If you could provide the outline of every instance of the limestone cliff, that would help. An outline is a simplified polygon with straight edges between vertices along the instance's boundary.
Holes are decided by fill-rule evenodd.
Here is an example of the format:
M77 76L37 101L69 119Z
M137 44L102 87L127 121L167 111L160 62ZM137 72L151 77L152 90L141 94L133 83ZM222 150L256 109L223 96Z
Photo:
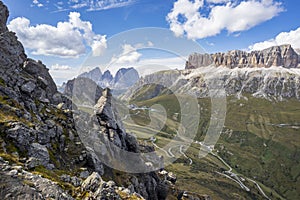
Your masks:
M253 51L249 53L244 51L236 50L230 51L226 53L205 54L201 54L195 53L189 56L188 60L186 64L186 69L193 69L195 68L209 66L209 65L220 66L231 68L240 68L251 67L249 68L258 67L264 67L268 68L272 66L281 66L285 68L295 68L299 67L300 61L300 57L293 48L289 45L283 45L279 46L276 46L265 49L261 51Z

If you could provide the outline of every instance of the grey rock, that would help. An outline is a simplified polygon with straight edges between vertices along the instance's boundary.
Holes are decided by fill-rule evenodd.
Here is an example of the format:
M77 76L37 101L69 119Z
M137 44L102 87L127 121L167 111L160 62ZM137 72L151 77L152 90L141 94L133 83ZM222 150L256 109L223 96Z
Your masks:
M112 86L113 82L113 77L110 71L108 70L107 70L103 73L102 78L100 83L98 83L102 88L103 86L103 88Z
M225 53L205 54L199 54L195 53L189 56L188 60L186 63L186 69L193 69L201 67L205 67L211 65L217 66L222 66L230 68L234 68L239 67L239 68L250 67L262 67L281 66L285 68L298 68L300 61L300 57L294 49L289 45L282 45L280 46L276 46L265 49L261 51L253 51L249 53L247 52L236 50Z
M36 136L36 132L30 129L21 123L17 123L12 125L12 128L8 129L7 132L7 137L13 140L18 148L22 151L27 151L31 143L35 140Z
M81 185L81 179L80 179L75 176L73 176L72 178L71 176L71 180L72 186L73 184L76 188L77 187Z
M119 89L127 88L135 84L139 79L139 75L137 71L133 68L122 68L118 70L113 81L114 83L113 89L114 88L121 88Z
M85 72L79 75L78 77L82 77L87 78L97 83L101 80L102 76L102 72L101 72L100 68L97 67L97 68L92 69L91 71Z
M86 170L85 169L84 171L80 172L80 176L79 174L80 178L85 179L91 174Z
M69 175L64 174L60 176L60 179L64 182L69 182L67 183L71 182L71 176Z
M21 90L24 92L26 92L30 94L33 92L36 87L36 85L32 82L30 81L28 82L23 85L22 84Z
M102 185L103 181L101 177L97 172L93 172L86 180L85 179L81 185L82 191L87 191L96 192L97 189Z
M30 149L28 151L28 155L31 157L35 158L40 161L40 162L43 166L47 167L48 163L49 165L50 157L48 151L46 147L38 143L32 143Z
M110 181L107 182L107 187L111 187L112 188L116 186L116 183L115 182L110 180Z
M94 107L96 109L95 113L101 118L101 120L107 121L107 124L113 129L117 129L117 126L112 109L112 96L111 91L109 88L105 88L107 89L103 90L102 94L97 103Z
M93 80L87 78L81 77L80 77L68 81L65 88L64 93L67 97L72 97L74 103L81 105L90 106L94 106L102 94L102 88L96 84Z
M40 91L36 91L36 96L37 96L41 99L47 99L54 103L58 103L53 101L53 96L57 93L57 89L56 85L51 76L49 73L49 69L45 68L47 67L39 61L37 63L36 61L31 59L28 59L24 62L23 67L24 71L31 75L32 76L38 81L40 87ZM44 91L44 95L46 96L41 95L42 91Z
M87 151L87 162L90 167L91 165L92 170L100 174L101 175L105 174L104 173L104 170L103 165L101 161L96 154L92 148L88 147L86 147Z
M17 38L13 32L8 32L8 31L1 34L0 35L0 53L1 51L0 58L0 67L1 65L0 71L4 70L6 73L12 75L10 76L14 76L21 70L20 65L25 61L26 57L26 55L24 49L22 45L17 39Z
M42 165L41 161L38 159L33 157L29 157L27 161L26 162L26 166L28 169L32 169L40 165Z
M110 199L117 200L121 199L119 195L117 193L115 189L115 183L112 181L107 182L107 183L103 181L99 174L94 172L94 173L89 176L82 184L81 187L82 191L89 191L90 193L90 197L93 199Z
M268 68L264 67L246 68L239 68L231 69L227 67L222 67L210 66L202 70L201 66L198 70L189 69L180 71L173 70L155 73L144 77L121 98L126 99L147 99L148 97L152 98L165 92L160 90L151 92L149 91L153 96L144 95L140 98L135 95L139 89L145 85L150 85L154 83L163 85L168 88L177 93L193 95L197 96L197 98L203 98L211 96L210 89L215 88L216 92L215 95L222 94L222 91L226 91L226 95L234 95L240 98L244 93L248 93L255 97L271 100L282 101L286 99L293 98L300 99L300 77L298 72L292 69L278 67Z
M127 89L128 88L137 82L139 78L139 75L137 71L133 68L122 68L118 70L115 76L116 77L113 77L110 71L106 70L102 75L101 71L98 67L88 72L85 72L79 75L78 78L86 78L91 80L98 84L99 86L104 88L108 87L114 89L114 91Z
M1 0L0 5L0 34L9 30L7 29L6 25L9 14L9 12L7 8L2 2Z
M45 145L50 143L50 134L49 136L48 131L44 132L37 132L37 139L39 144Z
M19 172L15 169L14 169L10 171L9 170L8 175L9 175L13 177L16 177L18 173Z
M5 165L14 170L1 170L0 173L0 183L2 187L0 197L4 199L49 199L70 200L74 199L69 195L61 188L55 183L47 179L43 178L39 175L33 174L27 171L23 170L22 169L22 173L18 173L18 169L13 169L18 166L11 166L0 161L0 169L2 169Z
M53 120L49 119L44 122L47 124L48 128L53 128L56 124Z

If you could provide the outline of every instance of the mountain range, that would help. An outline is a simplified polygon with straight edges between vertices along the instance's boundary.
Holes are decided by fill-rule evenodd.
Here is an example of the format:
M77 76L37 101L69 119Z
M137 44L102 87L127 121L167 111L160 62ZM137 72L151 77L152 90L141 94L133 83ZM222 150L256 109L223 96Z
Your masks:
M94 81L95 82L101 87L104 88L108 87L112 89L126 89L135 84L139 79L139 75L137 71L133 68L129 68L120 68L116 73L114 77L109 70L106 70L102 75L100 68L95 68L92 70L81 74L77 77L84 77Z
M265 49L261 51L256 51L248 52L237 50L230 51L226 53L205 54L201 54L195 53L189 56L188 60L186 63L186 69L191 69L213 65L217 67L221 66L229 68L245 68L250 67L248 68L259 67L268 68L273 66L277 67L280 66L284 68L300 68L300 57L297 52L293 49L291 45L287 44L288 45L275 46Z
M142 87L149 84L155 83L157 86L153 88L152 92L147 92L150 96L154 94L159 94L167 88L179 93L185 91L189 91L194 94L199 98L209 97L209 88L213 87L220 90L225 90L227 95L231 95L242 96L243 93L248 93L253 96L271 99L282 100L292 98L300 99L300 79L299 56L290 45L272 47L261 51L248 53L241 51L231 51L227 53L207 54L191 54L186 64L186 70L163 71L148 75L142 78L128 91L124 94L122 98L134 98L135 93ZM143 93L138 95L149 98Z

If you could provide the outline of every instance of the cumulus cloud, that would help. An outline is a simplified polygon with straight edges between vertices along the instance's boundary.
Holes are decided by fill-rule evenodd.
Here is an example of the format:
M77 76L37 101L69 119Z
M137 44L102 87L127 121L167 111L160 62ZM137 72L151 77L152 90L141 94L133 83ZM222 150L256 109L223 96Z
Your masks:
M106 46L106 35L101 35L95 34L92 29L92 24L88 21L82 21L80 18L80 13L74 12L70 12L69 16L69 20L64 22L58 22L57 26L53 26L45 24L39 24L35 26L30 25L30 20L23 17L19 17L9 22L8 27L10 30L16 32L19 39L22 42L26 49L30 50L32 54L41 55L47 55L65 57L78 57L78 56L86 53L87 48L91 48L94 56L99 56L105 50Z
M122 45L122 52L121 54L117 56L113 56L111 60L111 63L118 64L130 64L135 63L135 64L139 61L142 54L137 51L139 49L150 48L154 46L154 44L150 41L145 42L147 43L139 43L131 45L132 44L126 44Z
M51 70L69 70L72 68L70 66L66 65L54 64L56 65L52 65L51 67Z
M115 55L112 59L113 64L114 63L121 64L129 63L127 64L134 63L138 62L142 54L138 52L137 53L137 48L129 44L124 44L122 47L122 53L118 56L116 57Z
M203 0L178 0L174 3L173 8L166 18L170 26L170 28L176 36L186 35L190 39L199 39L217 35L223 30L226 30L231 33L247 30L263 22L271 19L284 10L281 3L270 0L256 0L236 2L232 0L228 1L224 0L209 0L207 3L211 4L208 8ZM210 9L206 17L205 12L201 12L205 9ZM213 5L210 3L222 3Z
M33 0L32 4L33 2L33 6L41 7L45 6L37 0Z
M266 41L256 43L250 46L249 45L249 50L260 50L265 49L272 46L276 46L286 44L291 44L293 48L300 49L300 26L299 28L295 30L291 30L290 32L282 32L276 36L276 37Z

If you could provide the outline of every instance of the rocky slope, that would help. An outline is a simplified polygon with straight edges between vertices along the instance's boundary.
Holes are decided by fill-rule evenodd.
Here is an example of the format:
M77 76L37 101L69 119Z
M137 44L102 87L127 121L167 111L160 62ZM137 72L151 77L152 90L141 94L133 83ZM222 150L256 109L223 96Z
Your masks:
M108 90L103 90L97 86L98 90L97 97L92 100L98 113L91 118L88 114L76 109L69 98L58 92L55 84L46 67L41 61L37 61L27 58L22 45L17 39L14 33L9 31L6 26L6 22L8 15L7 7L0 1L0 136L0 175L1 199L26 199L30 194L40 199L71 199L75 198L84 199L165 199L167 194L167 182L159 177L156 172L140 174L121 173L103 164L93 149L84 145L76 126L76 122L91 123L97 127L97 132L84 131L89 134L93 133L109 142L113 143L122 149L135 152L154 148L140 146L134 137L125 131L119 121L114 117L117 115L109 103L111 95ZM92 119L86 121L75 116L85 116ZM110 181L106 182L101 179L110 180L114 178L115 182ZM140 193L142 197L134 192ZM72 88L68 88L73 92Z
M278 46L271 47L261 51L253 51L249 53L244 51L234 50L226 53L204 54L199 54L195 53L189 56L188 60L186 64L186 69L192 69L211 65L216 66L221 66L230 68L259 67L263 67L280 66L286 68L298 68L300 63L300 57L293 48L289 45L284 45Z

